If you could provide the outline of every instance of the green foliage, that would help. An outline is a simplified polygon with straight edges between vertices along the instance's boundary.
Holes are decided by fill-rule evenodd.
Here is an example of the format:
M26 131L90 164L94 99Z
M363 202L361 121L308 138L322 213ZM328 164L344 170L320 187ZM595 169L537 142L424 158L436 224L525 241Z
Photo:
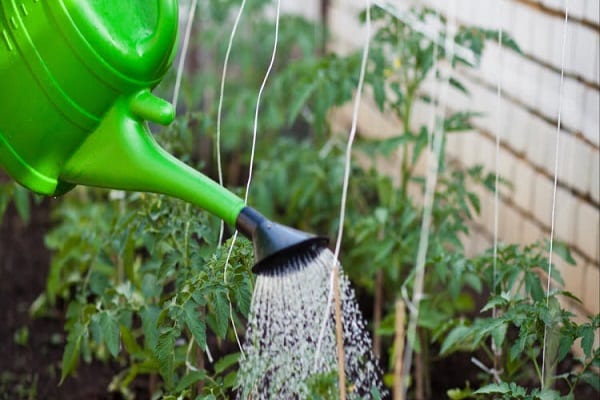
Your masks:
M0 223L1 223L7 208L11 201L13 202L19 216L24 223L28 224L31 218L31 209L32 203L39 204L41 199L40 197L30 193L27 189L15 182L4 183L0 182Z
M600 327L600 315L589 318L588 322L578 324L574 321L571 313L562 308L558 299L562 296L577 300L573 294L554 288L546 295L541 285L540 272L547 268L548 258L545 245L539 243L527 246L508 245L499 247L494 265L492 250L472 260L474 269L492 291L489 299L480 312L488 315L473 320L457 319L450 323L441 346L441 354L446 355L455 351L482 351L489 356L489 363L501 361L499 378L506 382L513 382L510 386L489 384L474 394L493 393L503 394L504 398L533 399L560 398L559 393L550 390L529 393L522 387L515 384L534 373L534 380L548 383L560 379L569 385L571 395L582 377L587 375L588 368L600 362L600 350L593 348L594 334ZM554 376L553 372L559 362L564 359L579 339L584 356L580 371ZM572 257L563 244L557 243L553 248L566 262L573 262ZM546 345L546 367L551 375L542 377L540 358L544 344ZM554 266L550 276L555 283L562 284L562 279ZM510 330L517 334L508 336ZM496 351L491 346L493 341Z

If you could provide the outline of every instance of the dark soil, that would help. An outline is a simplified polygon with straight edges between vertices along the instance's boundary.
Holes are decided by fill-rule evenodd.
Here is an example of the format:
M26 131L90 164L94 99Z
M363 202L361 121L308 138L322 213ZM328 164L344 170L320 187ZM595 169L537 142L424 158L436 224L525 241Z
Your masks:
M63 315L50 318L31 319L28 313L29 306L44 289L49 267L50 255L44 244L44 235L49 227L49 204L51 200L47 199L40 205L33 208L31 222L26 226L10 205L0 227L0 303L2 307L2 316L0 322L0 399L92 399L119 399L120 397L109 393L107 389L113 375L118 369L113 365L96 362L89 364L82 363L78 368L75 376L67 378L59 387L61 361L65 338L63 330ZM20 333L28 339L20 344L16 344L15 335Z

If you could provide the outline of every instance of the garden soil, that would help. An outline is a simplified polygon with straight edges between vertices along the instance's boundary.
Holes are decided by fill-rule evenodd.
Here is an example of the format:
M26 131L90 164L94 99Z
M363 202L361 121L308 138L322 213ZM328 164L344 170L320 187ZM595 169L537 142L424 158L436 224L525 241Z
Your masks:
M118 366L107 363L94 362L90 364L80 363L75 376L69 377L59 386L61 362L65 339L63 328L64 314L34 319L30 318L28 311L30 305L44 289L49 267L50 255L44 244L44 235L50 226L49 213L50 199L45 199L40 206L33 207L30 223L26 225L18 216L14 208L10 205L0 227L0 398L13 400L28 399L67 400L120 399L120 397L109 393L107 389L113 375L118 370ZM138 398L149 398L146 394Z

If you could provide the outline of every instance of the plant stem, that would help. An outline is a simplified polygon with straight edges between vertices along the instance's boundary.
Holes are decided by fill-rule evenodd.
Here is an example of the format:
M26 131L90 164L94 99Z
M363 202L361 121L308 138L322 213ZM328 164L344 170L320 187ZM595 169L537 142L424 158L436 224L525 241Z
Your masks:
M203 371L205 368L205 361L203 349L202 350L199 345L196 350L196 363L198 370ZM201 395L204 388L204 379L200 379L196 385L196 394ZM205 319L205 307L200 305L198 309L199 313L198 317L201 319Z
M415 400L425 400L425 367L424 356L424 346L422 346L420 352L416 353L415 358ZM421 331L418 328L415 336L420 338ZM425 343L422 340L421 342L423 344Z

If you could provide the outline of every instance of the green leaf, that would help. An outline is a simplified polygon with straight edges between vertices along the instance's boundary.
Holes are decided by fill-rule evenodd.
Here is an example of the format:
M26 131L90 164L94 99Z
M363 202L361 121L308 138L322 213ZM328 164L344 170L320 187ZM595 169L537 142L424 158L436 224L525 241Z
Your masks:
M194 371L185 375L179 382L176 387L175 391L180 392L186 389L197 382L206 378L207 376L206 371Z
M226 298L225 293L220 291L215 294L214 302L215 324L215 333L221 338L225 338L227 331L229 323L229 303Z
M502 323L494 328L491 333L492 336L497 349L498 348L502 348L502 346L504 342L506 336L508 325L507 323Z
M468 387L464 389L456 388L452 389L448 389L446 393L447 395L450 400L462 400L467 399L472 397L473 393L474 392Z
M509 304L509 300L506 298L502 296L496 296L489 300L486 304L480 311L482 313L489 310L494 308L495 307L501 307L505 306Z
M204 321L200 319L200 314L198 310L198 305L192 301L188 301L184 306L184 319L186 324L193 335L197 344L202 350L206 350L206 326Z
M460 91L466 95L470 95L470 94L467 88L459 81L456 78L452 77L451 76L448 83L453 87Z
M466 326L460 325L451 330L443 341L440 352L443 355L449 353L452 348L463 341L467 339L468 334L470 334L470 328Z
M160 334L158 339L156 349L156 356L159 362L159 371L165 381L167 387L172 387L173 383L174 367L175 339L179 332L174 328L169 328Z
M73 371L77 364L79 357L81 342L86 332L84 326L77 322L76 322L69 333L63 354L61 366L61 377L59 385L63 382L67 375Z
M18 213L21 219L27 224L30 222L31 216L30 195L27 189L20 185L15 185L14 194L14 203L16 207Z
M554 241L553 244L553 252L560 257L569 264L572 265L576 265L576 261L572 256L567 243L560 241Z
M226 369L237 363L239 359L240 353L233 353L225 356L215 363L215 374L219 374L223 373Z
M542 400L563 400L559 393L553 390L549 389L544 389L536 393L534 391L535 397L533 398L537 399Z
M132 356L141 355L143 352L132 333L130 329L120 324L120 329L123 345L127 352Z
M118 324L113 314L106 311L102 311L99 316L99 324L102 334L105 343L109 351L113 357L117 356L119 352L120 342L120 332Z
M581 344L583 351L587 359L591 356L595 336L593 327L590 325L584 325L581 334L582 335Z
M289 111L288 124L292 124L297 118L302 108L306 103L309 98L314 91L316 87L315 81L311 81L311 83L304 86L300 92L294 94L294 99L293 103L289 107Z
M558 361L562 361L570 351L573 344L573 339L568 335L564 334L560 336L559 346L558 357Z
M508 384L503 382L499 384L493 383L480 388L473 393L475 394L508 394L512 391Z
M527 292L531 295L534 301L541 301L545 298L544 293L540 283L540 279L538 275L531 271L527 271L525 274L525 283Z
M158 333L157 322L160 311L159 308L153 305L147 305L142 308L140 315L142 322L142 326L144 333L144 344L146 348L151 349L155 349L157 345L158 339Z

